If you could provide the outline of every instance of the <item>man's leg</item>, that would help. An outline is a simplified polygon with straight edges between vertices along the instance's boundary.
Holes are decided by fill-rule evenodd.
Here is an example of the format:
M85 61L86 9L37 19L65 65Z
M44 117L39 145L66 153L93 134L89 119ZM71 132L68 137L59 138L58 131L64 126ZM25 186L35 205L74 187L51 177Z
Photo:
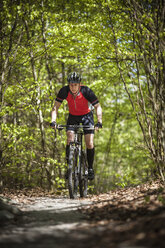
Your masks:
M91 180L95 179L94 178L93 164L94 160L94 134L86 134L85 137L85 141L87 150L87 154L88 168L88 178Z
M68 164L69 152L69 146L70 142L73 142L74 140L74 131L70 130L68 130L67 133L67 138L66 153L66 160Z
M66 161L68 165L69 157L69 145L67 143L66 148Z

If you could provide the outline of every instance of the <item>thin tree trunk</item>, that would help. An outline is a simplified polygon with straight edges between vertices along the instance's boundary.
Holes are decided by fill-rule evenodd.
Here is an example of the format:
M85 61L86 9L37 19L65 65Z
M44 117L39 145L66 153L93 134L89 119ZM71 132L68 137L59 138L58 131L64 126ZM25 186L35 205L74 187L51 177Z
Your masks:
M36 90L36 100L38 115L39 125L41 136L41 137L42 157L45 158L42 166L42 163L41 166L41 181L40 183L42 187L43 183L44 173L46 171L48 183L48 188L50 189L52 183L51 180L51 175L47 167L47 162L48 164L46 157L47 157L46 148L46 140L44 126L42 109L41 104L41 91L38 80L37 73L35 65L34 57L32 47L30 47L30 50L29 55L31 59L31 64L33 76L34 82L37 85ZM24 20L27 36L28 41L30 41L30 34L27 20Z

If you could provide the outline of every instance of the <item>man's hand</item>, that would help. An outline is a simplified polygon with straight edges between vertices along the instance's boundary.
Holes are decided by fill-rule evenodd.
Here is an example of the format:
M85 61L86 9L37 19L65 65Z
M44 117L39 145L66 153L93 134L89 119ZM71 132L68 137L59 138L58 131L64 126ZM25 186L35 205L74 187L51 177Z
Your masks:
M54 129L56 129L57 124L56 123L55 121L54 121L50 123L50 126Z
M98 131L101 127L102 129L102 123L101 122L97 122L97 124L95 126L95 130Z

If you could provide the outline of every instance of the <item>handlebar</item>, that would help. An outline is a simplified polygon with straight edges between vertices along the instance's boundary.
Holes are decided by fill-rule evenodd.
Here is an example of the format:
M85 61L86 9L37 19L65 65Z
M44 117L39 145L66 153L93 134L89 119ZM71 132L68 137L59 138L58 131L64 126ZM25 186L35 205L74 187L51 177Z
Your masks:
M64 130L62 129L69 127L74 129L74 131L77 131L78 129L93 130L95 129L94 126L84 125L59 125L59 123L56 127L56 129L60 130Z

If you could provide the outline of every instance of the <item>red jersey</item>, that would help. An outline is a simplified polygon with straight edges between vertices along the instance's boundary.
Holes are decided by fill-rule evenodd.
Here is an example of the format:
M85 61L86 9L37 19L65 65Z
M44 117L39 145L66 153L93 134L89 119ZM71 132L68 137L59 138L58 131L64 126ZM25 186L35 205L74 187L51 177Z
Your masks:
M72 115L84 115L90 112L91 111L89 108L89 104L90 102L93 106L99 102L93 91L88 87L86 86L80 86L80 88L79 92L76 97L72 94L69 88L69 85L68 85L61 88L55 100L62 103L64 99L66 99L68 103L69 109L69 113Z

